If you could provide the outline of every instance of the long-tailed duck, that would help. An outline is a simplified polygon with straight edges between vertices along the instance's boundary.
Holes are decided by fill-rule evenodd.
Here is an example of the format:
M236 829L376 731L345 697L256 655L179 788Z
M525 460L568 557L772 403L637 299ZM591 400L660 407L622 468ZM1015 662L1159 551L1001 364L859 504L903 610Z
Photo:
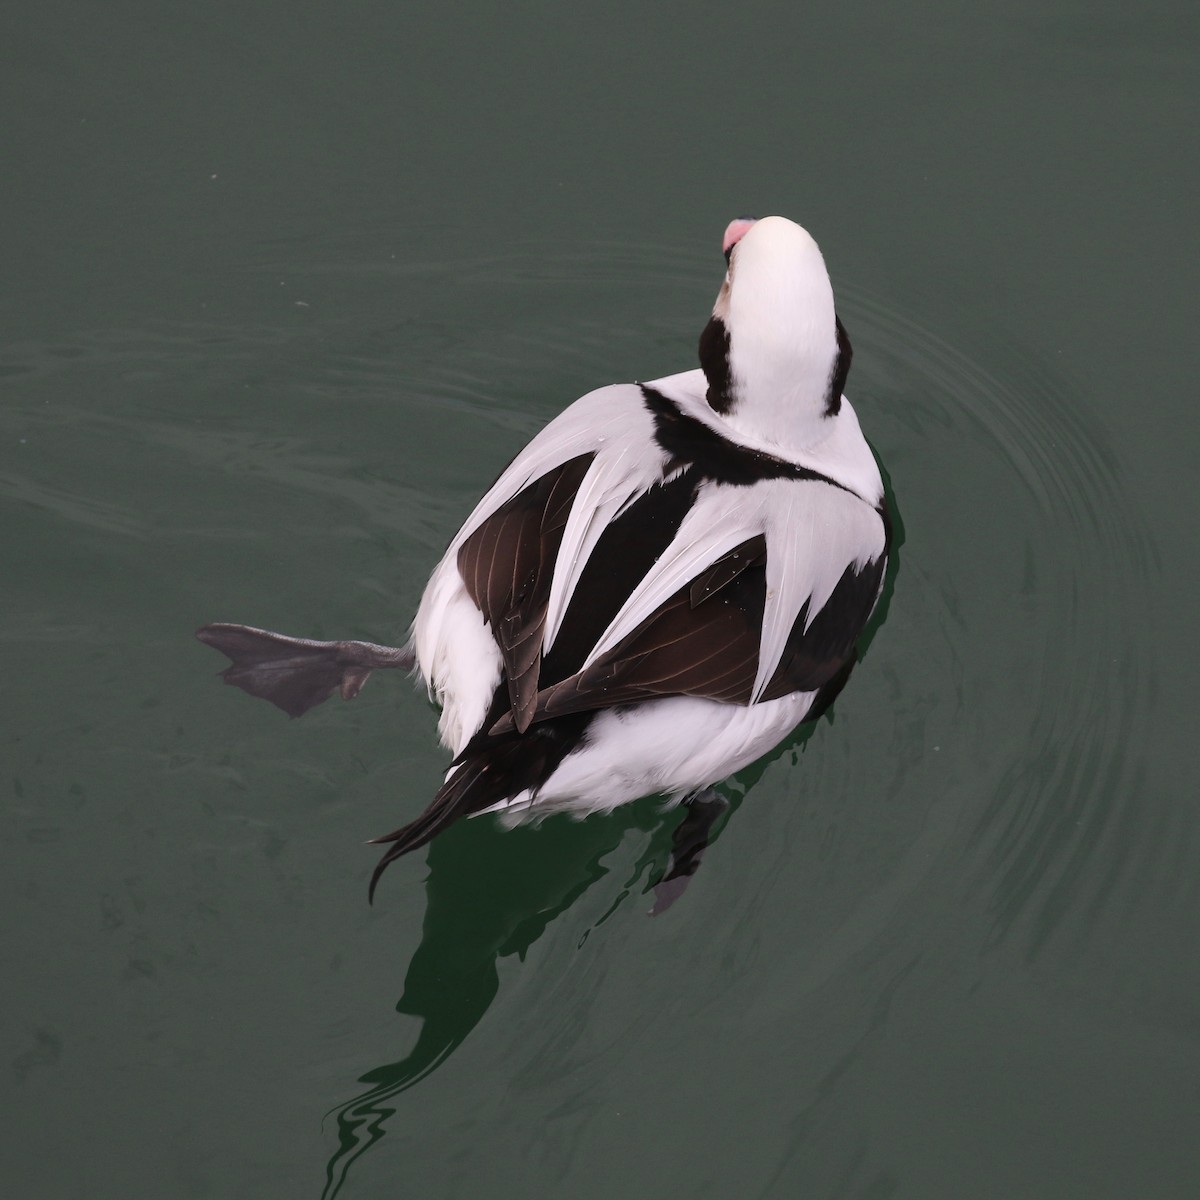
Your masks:
M298 639L240 625L206 624L197 635L232 659L225 680L298 716L336 691L351 699L376 667L416 668L441 709L439 735L454 756L439 792L421 816L377 841L389 845L371 880L371 894L388 862L424 844L459 816L498 811L510 822L563 810L583 816L658 792L689 806L661 898L665 904L695 868L720 804L711 786L766 753L800 723L817 718L844 683L856 659L855 646L880 596L891 534L880 472L843 390L852 357L823 258L812 236L792 221L774 216L731 221L723 237L727 271L699 345L700 368L643 383L607 385L580 398L531 440L478 503L431 574L405 647Z

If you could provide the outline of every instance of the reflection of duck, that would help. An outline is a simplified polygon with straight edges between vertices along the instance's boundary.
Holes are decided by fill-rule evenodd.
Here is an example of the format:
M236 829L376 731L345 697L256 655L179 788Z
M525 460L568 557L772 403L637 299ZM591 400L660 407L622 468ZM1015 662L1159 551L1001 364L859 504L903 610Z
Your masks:
M422 1019L414 1044L402 1058L373 1067L358 1080L367 1087L334 1109L337 1146L327 1166L323 1200L337 1197L356 1162L387 1136L389 1119L396 1113L401 1095L441 1067L484 1018L499 992L499 960L514 956L522 960L548 927L613 870L617 851L633 829L651 835L608 885L612 897L578 939L578 947L630 897L646 889L643 880L656 874L665 855L665 830L658 805L624 806L610 821L550 823L532 838L523 829L501 835L485 822L464 822L431 845L425 886L427 905L421 941L410 962L397 1012ZM772 760L800 745L812 727L807 724L730 781L729 812L733 812ZM681 857L676 833L676 862ZM658 908L664 904L659 884Z
M548 926L609 872L611 856L631 829L658 829L662 818L654 805L632 805L613 821L551 823L533 837L525 829L502 835L485 822L465 822L431 845L425 886L427 903L421 942L410 962L397 1012L422 1019L415 1041L403 1058L379 1065L360 1077L365 1088L335 1109L337 1146L327 1169L325 1198L336 1196L353 1164L385 1136L400 1095L438 1069L484 1017L499 991L498 961L514 955L522 959ZM663 855L662 836L652 836L619 886L610 913Z
M856 644L880 593L890 537L880 473L843 391L851 356L822 256L809 234L783 217L733 221L724 234L728 271L699 346L701 368L640 385L613 385L585 395L542 430L505 470L460 530L427 584L408 648L292 639L243 626L207 625L198 635L234 660L225 678L297 716L338 689L351 698L375 667L416 666L442 708L440 733L456 756L433 803L416 820L378 841L390 844L371 881L397 856L419 847L460 816L497 810L513 821L562 809L583 815L658 791L689 804L693 817L682 826L672 875L679 886L694 868L718 809L711 785L763 755L800 722L817 717L850 673Z

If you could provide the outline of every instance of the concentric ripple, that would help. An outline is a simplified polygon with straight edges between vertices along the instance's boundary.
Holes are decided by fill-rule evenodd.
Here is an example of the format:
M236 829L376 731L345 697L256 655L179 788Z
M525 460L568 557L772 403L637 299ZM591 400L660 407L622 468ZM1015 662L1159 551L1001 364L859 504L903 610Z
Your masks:
M989 329L972 336L973 360L879 298L839 283L839 308L856 350L848 392L886 471L903 536L889 609L832 720L731 783L741 801L685 900L651 923L643 893L670 836L652 802L613 817L502 834L476 822L434 845L423 895L429 910L399 1008L424 1022L412 1048L381 1046L334 1108L325 1185L329 1197L399 1130L402 1093L436 1072L465 1040L524 1086L569 1086L586 1109L616 1060L636 1053L644 1011L672 1012L677 970L693 970L706 987L689 1012L695 1029L735 1011L766 1028L788 1028L796 998L843 976L867 948L894 947L887 969L899 979L920 951L913 913L972 907L985 914L966 955L1005 943L1034 956L1056 939L1086 942L1105 907L1135 904L1153 865L1156 885L1188 861L1184 819L1139 793L1153 695L1145 601L1158 564L1086 398L1053 368ZM11 347L0 368L20 379L30 401L0 421L10 440L0 495L77 529L80 543L153 542L160 556L210 568L237 619L235 576L270 552L298 582L278 606L329 628L387 639L405 628L423 577L484 484L532 432L588 387L633 375L651 378L685 366L721 273L712 255L652 245L553 243L543 238L486 260L394 266L356 262L353 247L336 244L296 287L313 306L261 327L213 322L80 340L75 346ZM405 781L355 817L364 837L420 807L443 761L433 749L386 777ZM392 711L361 705L345 713L366 763L396 764ZM166 527L148 500L181 476L209 487L207 507ZM333 287L380 294L378 322L322 320ZM686 925L662 979L644 959L672 921ZM83 385L99 376L120 384L120 408L89 408ZM311 751L293 729L272 736L271 755L305 761ZM184 416L162 398L184 380L209 408ZM134 462L116 487L92 480L91 451L101 445L97 463ZM639 968L638 988L604 987ZM429 719L415 704L397 715L405 723ZM638 1010L619 1011L628 992L638 991ZM324 859L296 866L319 879Z
M892 927L922 890L982 903L990 929L977 949L1012 937L1032 955L1058 931L1085 938L1095 909L1118 898L1169 830L1134 836L1131 818L1141 764L1137 723L1152 682L1128 614L1142 582L1156 569L1147 539L1121 486L1119 464L1087 416L1086 400L1019 348L981 337L990 357L987 370L881 300L843 285L839 305L856 350L849 393L887 472L902 534L899 572L887 615L833 720L730 783L744 802L705 869L732 873L733 904L706 929L706 948L736 966L730 978L761 974L774 910L783 902L806 949L800 961L771 963L771 988L742 997L735 982L707 996L703 1011L745 1010L753 1020L785 1019L796 995L821 987ZM693 330L677 315L706 302L716 277L710 256L646 246L579 245L557 252L545 246L476 266L469 284L482 298L504 295L510 314L423 380L450 404L477 403L492 418L510 411L514 431L551 417L570 394L568 381L605 382L618 364L647 363L647 347L664 349L644 376L674 370ZM593 933L621 907L632 917L655 855L621 843L622 826L575 846L581 869L573 887L559 879L516 924L539 939L551 924L571 926L544 955L542 984L563 998L541 1022L547 1052L526 1062L523 1082L601 1068L574 1048L587 1018L569 978L577 956L599 953ZM400 1094L440 1067L455 1045L428 1046L429 1021L410 1054L363 1075L367 1089L337 1108L338 1148L329 1165L326 1195L337 1193L351 1165L385 1136ZM486 978L476 1013L454 1036L456 1046L497 998L495 958L515 951L493 936L477 966ZM577 313L581 288L589 290L605 322L549 317L556 286L569 290ZM429 925L411 971L441 955ZM574 836L561 830L539 848L558 856ZM451 893L468 885L441 870L429 882ZM607 1055L626 1053L624 1036L605 1042ZM520 1060L522 1048L499 1046L497 1058ZM539 315L530 321L521 298L526 289ZM361 346L354 361L365 370L371 353ZM647 294L662 317L646 321ZM647 1003L669 1005L669 995L647 995ZM629 288L639 289L638 313L629 304Z
M848 298L864 369L858 378L860 411L867 408L873 432L890 416L899 428L875 432L876 445L892 436L891 466L911 534L906 551L903 608L937 611L945 639L944 684L961 687L963 727L970 730L978 773L968 811L971 847L981 853L974 884L989 898L997 939L1023 927L1032 954L1062 925L1083 938L1097 907L1112 902L1136 876L1139 856L1158 857L1163 834L1137 836L1147 825L1133 817L1146 740L1138 731L1154 681L1148 676L1147 623L1133 619L1157 567L1151 544L1121 484L1119 462L1088 417L1087 401L1021 348L995 343L989 371L872 297L851 291Z

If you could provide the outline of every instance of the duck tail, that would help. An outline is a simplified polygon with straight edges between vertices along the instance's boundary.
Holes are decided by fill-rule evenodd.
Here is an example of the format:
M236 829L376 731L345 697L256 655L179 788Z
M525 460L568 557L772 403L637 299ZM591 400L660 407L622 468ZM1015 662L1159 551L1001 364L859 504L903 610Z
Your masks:
M406 854L423 846L460 817L477 812L495 802L490 796L495 790L491 766L486 756L476 756L459 763L436 794L429 806L413 821L389 834L371 839L368 843L389 846L372 873L368 894L372 904L378 882L389 864Z
M579 745L593 713L574 714L534 725L523 735L514 731L499 735L479 733L451 765L450 773L426 810L412 822L390 834L373 839L370 844L386 844L390 846L373 871L368 893L372 901L380 876L392 861L428 843L433 837L461 817L479 813L525 792L534 797L574 747Z

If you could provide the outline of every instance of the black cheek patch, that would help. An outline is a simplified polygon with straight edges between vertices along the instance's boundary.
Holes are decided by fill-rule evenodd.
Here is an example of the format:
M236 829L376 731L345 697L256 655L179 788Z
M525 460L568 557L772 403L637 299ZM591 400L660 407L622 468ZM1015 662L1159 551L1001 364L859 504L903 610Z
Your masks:
M840 410L842 396L844 392L850 369L853 352L849 338L840 320L835 317L837 352L825 398L825 416L836 416Z
M730 358L730 338L728 329L720 318L713 316L706 325L699 339L699 361L708 383L707 402L714 411L723 415L728 414L733 404Z

